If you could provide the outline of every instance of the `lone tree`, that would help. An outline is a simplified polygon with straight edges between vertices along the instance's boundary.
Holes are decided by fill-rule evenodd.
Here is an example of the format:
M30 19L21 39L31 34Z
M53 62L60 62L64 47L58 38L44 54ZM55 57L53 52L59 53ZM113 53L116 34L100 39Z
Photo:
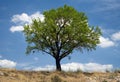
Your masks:
M44 21L42 21L39 19L33 19L32 24L26 25L24 27L24 31L23 31L26 37L26 41L28 42L28 47L27 45L26 53L28 54L32 52L34 53L36 51L41 51L46 53L52 56L56 61L56 70L61 71L61 66L60 62L63 58L67 56L75 50L79 50L82 52L84 49L88 51L94 50L99 42L99 38L101 34L100 28L91 26L88 25L88 21L87 17L83 12L79 12L72 7L71 6L63 5L65 6L56 9L52 9L48 11L45 11L43 14L45 18L44 17Z

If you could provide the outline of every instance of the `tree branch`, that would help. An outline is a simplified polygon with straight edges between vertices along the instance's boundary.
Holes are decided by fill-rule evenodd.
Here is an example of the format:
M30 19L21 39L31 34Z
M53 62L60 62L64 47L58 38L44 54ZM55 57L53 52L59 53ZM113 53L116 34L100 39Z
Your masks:
M60 56L60 60L68 55L73 51L71 50L69 50L65 52Z

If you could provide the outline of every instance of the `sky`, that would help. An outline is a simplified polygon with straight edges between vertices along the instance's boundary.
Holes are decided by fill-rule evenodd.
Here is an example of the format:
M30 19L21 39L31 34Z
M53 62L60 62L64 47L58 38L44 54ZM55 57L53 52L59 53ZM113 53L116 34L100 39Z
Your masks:
M38 17L42 20L44 20L44 15L42 14L43 12L54 8L55 9L59 7L63 6L66 4L73 7L78 11L80 12L84 12L87 16L88 17L89 25L94 26L99 26L102 31L102 34L100 38L100 44L97 46L95 51L93 51L89 52L85 51L82 53L78 51L74 51L69 55L71 58L70 60L69 57L64 58L61 62L62 66L62 69L67 71L70 70L74 71L75 70L80 69L84 71L100 71L104 72L106 70L110 70L120 68L120 17L120 0L11 0L0 0L0 67L10 68L14 68L22 70L51 70L55 69L55 59L50 56L49 55L42 52L36 53L35 54L31 53L30 55L26 55L25 53L27 45L24 34L21 32L24 28L23 27L24 24L30 24L33 18L38 18Z

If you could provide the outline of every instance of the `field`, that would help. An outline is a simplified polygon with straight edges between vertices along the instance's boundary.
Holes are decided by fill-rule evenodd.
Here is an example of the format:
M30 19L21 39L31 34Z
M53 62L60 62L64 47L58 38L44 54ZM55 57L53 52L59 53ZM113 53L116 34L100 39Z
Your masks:
M120 82L120 74L119 72L109 73L110 72L104 73L88 73L79 71L75 72L59 72L55 71L51 72L45 71L27 71L12 69L6 69L0 68L0 82Z

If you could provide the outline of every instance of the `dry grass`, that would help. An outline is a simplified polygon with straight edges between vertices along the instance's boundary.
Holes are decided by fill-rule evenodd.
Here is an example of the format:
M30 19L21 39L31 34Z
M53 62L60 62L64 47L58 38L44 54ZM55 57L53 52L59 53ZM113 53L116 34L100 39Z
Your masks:
M37 72L33 71L23 71L12 69L0 69L0 82L120 82L120 73L91 73L75 72L51 72L43 71L45 72L41 71Z

